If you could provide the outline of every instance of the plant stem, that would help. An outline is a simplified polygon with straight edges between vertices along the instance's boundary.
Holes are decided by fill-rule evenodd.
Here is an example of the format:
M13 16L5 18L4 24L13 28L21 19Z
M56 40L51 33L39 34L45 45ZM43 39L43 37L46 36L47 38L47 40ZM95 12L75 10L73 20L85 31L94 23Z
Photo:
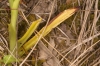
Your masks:
M9 0L10 8L12 8L13 4L13 0Z
M11 23L9 25L9 32L10 44L10 51L13 51L15 47L17 42L15 41L17 41L17 37L16 24L17 18L18 10L11 10Z
M9 0L11 11L11 21L9 25L9 33L10 47L10 51L12 52L16 46L17 40L17 32L16 25L18 13L18 9L19 3L20 0Z

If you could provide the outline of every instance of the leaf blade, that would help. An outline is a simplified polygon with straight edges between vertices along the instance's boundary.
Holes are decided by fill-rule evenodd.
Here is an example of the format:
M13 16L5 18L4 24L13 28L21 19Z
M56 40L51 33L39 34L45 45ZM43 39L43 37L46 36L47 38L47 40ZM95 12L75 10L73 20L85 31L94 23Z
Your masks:
M27 51L28 50L37 43L39 37L40 39L41 38L47 35L50 31L61 23L68 18L74 14L78 9L79 8L72 8L74 9L69 9L64 11L64 12L61 13L56 17L48 23L48 25L43 27L38 33L39 34L37 34L27 42L23 45L24 50L22 50L22 47L21 50L22 52L20 53L25 53L24 52L25 49ZM42 36L40 35L43 34ZM42 32L43 32L43 33L42 34ZM40 36L41 36L42 37L40 37ZM21 54L21 55L22 55L23 54Z
M42 19L37 19L39 20L33 21L33 22L27 31L24 35L25 36L21 36L23 37L19 39L18 42L19 47L20 47L25 43L35 30L38 26L40 23Z

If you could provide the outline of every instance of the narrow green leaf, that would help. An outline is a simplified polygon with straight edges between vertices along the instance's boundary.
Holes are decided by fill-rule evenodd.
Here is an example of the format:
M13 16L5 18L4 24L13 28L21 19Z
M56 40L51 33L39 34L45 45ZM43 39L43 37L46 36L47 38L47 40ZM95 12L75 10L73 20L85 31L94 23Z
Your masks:
M68 9L64 11L54 18L48 23L48 26L46 26L46 30L45 27L39 32L41 35L41 31L42 33L44 29L45 29L45 33L44 31L43 36L47 35L50 31L61 23L68 18L73 15L76 11L77 9L78 11L78 8L74 8L72 9Z
M22 38L19 39L18 42L19 47L21 47L27 40L32 34L38 26L40 23L42 19L37 19L39 20L33 21L33 22L27 31Z
M61 23L68 18L74 14L78 9L79 8L71 8L73 9L68 9L59 14L59 15L50 21L47 26L45 26L40 30L38 34L37 34L27 42L23 45L23 47L24 49L21 48L21 50L20 54L23 55L24 51L25 49L25 51L29 50L32 46L34 46L39 39L39 38L46 36L50 31ZM41 37L40 36L41 34Z

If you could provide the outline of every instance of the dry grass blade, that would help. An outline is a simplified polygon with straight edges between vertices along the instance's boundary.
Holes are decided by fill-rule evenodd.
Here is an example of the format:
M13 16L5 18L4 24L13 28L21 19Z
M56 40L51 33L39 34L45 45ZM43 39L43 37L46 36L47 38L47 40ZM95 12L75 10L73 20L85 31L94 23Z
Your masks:
M72 48L64 57L64 58L61 59L61 61L72 51L83 44L87 42L88 42L94 38L98 37L100 34L100 33L97 34L91 37L86 39L77 45Z
M0 61L1 61L3 56L8 54L8 53L12 55L17 61L17 58L22 60L18 61L20 62L15 61L15 63L12 63L13 66L17 66L15 65L22 66L100 66L100 23L100 0L21 0L20 5L20 6L18 9L20 13L19 12L18 21L18 36L16 37L20 38L25 32L29 26L29 24L33 21L37 19L42 18L42 21L39 26L39 29L36 30L36 33L32 34L34 33L29 34L31 35L29 39L22 44L24 44L22 49L22 56L16 58L9 49L8 30L8 24L10 20L10 10L8 2L8 0L0 0L0 43ZM1 65L5 66L8 64L0 62ZM16 54L17 57L21 52L18 51ZM81 8L78 10L78 8L74 8L78 6L81 6ZM76 13L73 11L77 11L77 10L79 11ZM30 50L28 49L31 47L32 47ZM30 14L32 18L30 18ZM24 53L26 54L23 55L23 52ZM60 14L57 16L55 15ZM53 20L50 19L54 18L53 19ZM14 50L16 48L15 46ZM73 9L68 9L71 8ZM69 15L67 14L70 13Z

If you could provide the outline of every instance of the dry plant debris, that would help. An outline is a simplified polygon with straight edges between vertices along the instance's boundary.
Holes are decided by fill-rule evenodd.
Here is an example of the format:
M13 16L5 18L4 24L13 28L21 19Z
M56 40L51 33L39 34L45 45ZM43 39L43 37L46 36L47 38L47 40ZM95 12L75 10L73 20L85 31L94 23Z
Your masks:
M18 30L18 38L19 38L25 33L32 21L37 19L38 18L43 18L43 20L39 27L38 26L38 30L42 28L45 23L46 25L46 21L50 21L53 18L59 13L65 9L67 9L80 6L80 10L74 15L63 23L61 24L53 30L45 37L41 40L35 48L31 55L24 61L28 54L31 50L29 51L19 59L22 61L18 63L12 63L13 66L35 66L100 66L100 0L21 0L19 9ZM8 31L8 24L10 20L10 16L9 5L8 0L0 0L0 60L1 60L3 56L7 54L9 50ZM0 62L0 66L4 66L6 64L4 64ZM52 6L54 8L51 10ZM54 5L54 6L51 5L55 4Z

